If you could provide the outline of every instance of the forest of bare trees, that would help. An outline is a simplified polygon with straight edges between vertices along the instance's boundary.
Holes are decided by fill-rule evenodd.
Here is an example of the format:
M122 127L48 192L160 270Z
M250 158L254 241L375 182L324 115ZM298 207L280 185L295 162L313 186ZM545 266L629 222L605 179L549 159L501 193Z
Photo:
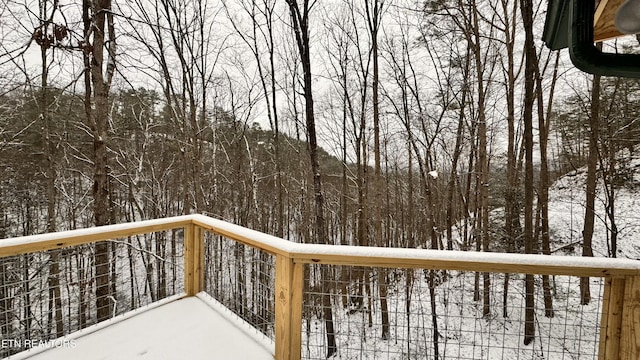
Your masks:
M538 32L547 2L503 0L334 0L111 1L15 0L0 2L0 238L4 238L200 212L293 241L308 243L516 253L549 254L554 240L549 230L548 190L555 178L587 165L582 256L592 256L594 207L605 206L610 231L607 238L610 257L617 257L616 190L628 180L626 162L640 138L639 81L586 75L572 69L564 55L544 49ZM339 275L351 279L349 306L358 310L375 282L381 317L381 338L389 337L387 294L392 278L386 270L377 269L374 277L359 268L348 274L323 268L313 273L324 286ZM110 265L116 246L105 242L94 245L97 320L110 317ZM510 275L504 274L501 308L494 308L489 273L476 273L473 300L481 304L483 317L507 313ZM336 352L331 298L324 296L322 317L327 336L326 357ZM543 277L545 316L555 316L549 278ZM56 252L52 252L48 274L52 290L61 275ZM434 314L439 273L430 271L426 276ZM527 309L533 309L534 279L525 278ZM533 312L526 315L525 344L534 338ZM594 202L598 178L605 184L606 204ZM589 279L582 279L582 303L590 303ZM60 301L60 293L52 292L51 301ZM406 274L407 290L413 278Z

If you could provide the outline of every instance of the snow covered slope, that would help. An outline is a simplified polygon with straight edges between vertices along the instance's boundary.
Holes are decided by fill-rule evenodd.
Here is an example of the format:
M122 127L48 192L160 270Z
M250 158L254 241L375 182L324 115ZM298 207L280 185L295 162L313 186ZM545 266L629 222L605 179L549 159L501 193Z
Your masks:
M557 180L550 189L549 199L550 229L552 244L552 251L559 255L563 252L581 255L581 249L585 210L585 200L586 166L564 176ZM626 172L624 178L615 189L615 219L618 230L618 246L617 257L635 259L640 259L640 153L632 156L627 155ZM595 256L609 257L611 252L610 234L611 222L606 215L607 196L600 173L595 207L596 213L593 241L593 250Z

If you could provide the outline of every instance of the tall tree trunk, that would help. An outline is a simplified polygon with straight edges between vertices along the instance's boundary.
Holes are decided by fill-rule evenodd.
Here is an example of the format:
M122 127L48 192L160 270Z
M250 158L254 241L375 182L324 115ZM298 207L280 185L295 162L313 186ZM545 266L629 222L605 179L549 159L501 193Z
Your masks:
M369 176L368 153L368 146L366 134L367 129L365 112L366 104L366 84L367 74L365 74L361 92L361 103L359 125L356 138L358 147L356 151L356 157L358 170L357 174L358 208L358 223L357 234L359 246L371 246L369 224L369 209L367 205L367 200L369 192ZM357 283L356 289L355 304L358 309L364 308L364 293L363 289L366 278L366 271L359 267L356 270L355 278Z
M620 139L615 134L621 125L617 117L612 119L611 114L611 106L608 112L602 115L606 133L600 141L602 149L599 153L599 163L602 170L603 176L604 193L606 198L605 205L605 211L608 222L608 229L607 240L609 256L615 258L617 254L618 228L616 218L616 200L617 178L620 174L619 171L626 171L623 169L624 163L618 163L618 154L621 147ZM621 101L617 96L622 80L619 78L614 81L614 87L612 93L611 105ZM628 103L634 103L628 99L624 99ZM628 150L632 151L632 147Z
M507 185L505 193L505 225L506 247L507 253L515 252L521 231L520 220L520 209L518 196L519 190L519 184L516 163L515 107L515 93L516 85L515 62L515 54L514 50L515 44L516 21L517 11L517 1L513 1L513 9L509 8L510 2L506 0L501 1L505 22L504 28L507 58L506 77L507 75L506 89L507 111L508 138L507 153ZM505 319L508 315L508 302L510 273L505 273L503 288L503 316Z
M583 232L583 247L582 256L589 257L593 257L592 240L594 228L595 216L595 204L597 180L598 146L600 119L600 75L594 75L592 84L590 113L589 124L590 129L589 142L589 151L587 165L586 194L585 211L585 218ZM590 281L588 277L581 277L580 283L581 304L586 305L591 301L590 287L589 286ZM597 46L601 47L600 42Z
M347 237L347 233L348 225L347 227L348 211L347 205L348 197L348 180L347 175L348 167L347 160L348 162L347 153L347 122L348 114L347 99L349 96L347 85L348 87L346 72L346 50L344 56L345 62L341 61L341 65L343 73L342 74L343 103L342 114L342 155L341 198L340 202L341 216L341 245L349 245L349 240Z
M483 58L481 44L482 38L480 32L479 19L479 15L475 0L470 3L471 13L471 20L470 29L466 30L467 41L471 46L475 62L477 81L477 97L478 105L477 110L478 114L477 127L478 144L476 182L476 193L478 197L476 217L478 226L477 231L480 248L483 252L489 252L489 233L488 180L487 129L486 106L486 95ZM491 311L490 302L490 280L489 273L483 273L483 288L482 292L483 304L483 316L489 316Z
M115 69L115 33L110 0L97 0L92 2L85 0L83 3L84 39L86 46L84 50L85 78L85 113L93 138L93 152L94 168L92 193L93 197L94 222L96 226L107 225L110 219L109 179L108 152L107 148L108 136L109 93L112 79ZM110 304L110 256L108 242L100 242L95 245L95 258L94 256L97 320L102 321L108 319L111 313ZM107 51L105 60L105 46Z
M540 175L538 193L538 206L540 209L541 227L540 227L542 251L543 255L550 255L550 241L548 205L549 201L549 178L547 148L549 129L549 121L544 118L549 119L551 111L559 61L559 52L556 52L556 58L547 107L546 116L543 104L542 83L537 60L535 70L536 78L536 92L538 108L538 118L539 140L540 153L541 157L540 162ZM545 310L545 317L554 317L553 300L549 275L542 275Z
M617 175L617 153L619 149L614 144L610 144L607 153L608 160L607 158L606 172L604 176L604 181L606 197L605 209L609 223L609 256L613 258L617 257L618 228L616 218L616 189L615 178ZM601 166L604 171L605 167L601 160ZM612 134L615 130L610 130L608 134ZM612 139L609 141L616 141Z
M49 107L49 97L47 89L46 72L47 71L43 70L42 99L42 108L41 115L44 122L44 127L45 147L44 152L47 158L46 180L47 216L47 232L51 233L56 232L56 192L55 146L52 137L50 119L47 108ZM60 277L59 250L52 250L48 252L50 257L48 283L50 303L50 319L55 325L55 331L56 337L63 337L62 306L60 284ZM43 58L47 57L43 53Z
M373 81L372 85L373 109L374 151L374 220L373 218L375 242L377 246L387 246L386 242L383 238L382 223L383 194L381 168L380 131L379 98L379 70L378 47L378 33L380 25L383 2L378 0L374 0L370 6L368 0L365 5L368 26L371 37L371 51L373 63ZM382 328L381 337L386 340L389 336L389 319L387 299L387 272L385 268L380 268L377 273L378 277L378 292L381 309L381 324Z
M285 0L289 6L293 27L303 69L306 127L308 147L313 181L313 188L315 203L315 243L324 243L328 241L326 235L324 213L324 201L320 168L318 156L318 148L314 112L314 106L312 88L312 78L310 56L309 21L309 17L312 4L308 0L304 0L302 9L296 0ZM327 358L335 354L337 350L330 293L332 290L327 278L327 274L323 271L321 275L323 298L323 316L325 325L327 345Z
M524 245L526 254L531 254L534 252L533 227L533 206L534 194L533 171L533 114L535 65L536 67L535 50L532 31L533 21L533 4L531 0L521 0L521 7L522 19L525 32L525 87L523 117L524 125L525 160L525 188L524 211ZM535 316L534 283L533 275L525 274L525 315L524 344L527 345L533 341L535 336Z
M462 146L464 131L464 126L467 97L469 90L469 84L468 80L470 61L469 62L470 56L469 50L468 48L464 60L462 94L460 102L460 106L458 118L458 123L456 133L456 139L449 178L447 186L447 195L446 224L447 250L453 250L453 235L452 231L454 220L454 195L458 182L458 163L462 150Z
M47 53L49 46L46 42L40 42L41 68L41 83L39 107L42 123L43 149L46 159L45 180L47 207L47 232L51 233L56 231L56 200L57 196L56 187L56 145L54 139L50 109L53 103L48 84L49 66L50 66ZM55 326L55 336L60 338L63 334L62 307L60 289L60 283L59 250L50 250L49 255L49 273L48 277L49 299L48 322L47 333ZM48 27L54 25L48 23L46 19L51 17L46 1L40 1L40 28L47 32ZM55 7L52 11L56 11Z

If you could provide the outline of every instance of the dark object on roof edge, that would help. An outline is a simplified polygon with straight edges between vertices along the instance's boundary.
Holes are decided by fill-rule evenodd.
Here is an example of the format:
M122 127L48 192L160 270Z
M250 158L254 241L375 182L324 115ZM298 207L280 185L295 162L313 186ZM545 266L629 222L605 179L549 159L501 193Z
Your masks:
M552 50L558 50L568 47L572 62L579 69L586 72L606 76L612 76L640 78L640 54L620 54L604 53L597 48L593 42L593 22L595 10L595 0L549 0L544 30L542 38L548 48Z
M548 48L552 50L559 50L568 47L568 33L569 19L568 15L570 2L563 0L549 0L547 10L545 24L542 38Z

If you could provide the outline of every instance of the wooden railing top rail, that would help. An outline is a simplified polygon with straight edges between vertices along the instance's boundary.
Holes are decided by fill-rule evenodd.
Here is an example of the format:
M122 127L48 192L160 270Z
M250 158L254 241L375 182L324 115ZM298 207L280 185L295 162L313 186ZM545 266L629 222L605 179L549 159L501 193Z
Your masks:
M298 263L319 263L366 266L401 267L469 271L522 273L556 275L611 277L640 275L640 260L601 258L514 254L431 250L306 244L296 243L206 216L194 214L167 218L68 231L0 240L0 257L49 250L146 233L173 229L193 225L272 254L285 256Z
M640 260L602 258L516 254L413 249L307 244L296 243L201 215L194 215L194 224L243 243L262 249L271 253L287 256L296 262L389 267L401 267L469 271L521 273L555 275L595 276L599 277L640 275Z
M0 240L0 257L4 257L34 252L50 250L91 243L105 240L179 228L192 224L193 220L191 215L187 215L160 219L110 225L81 229L71 230L45 234L11 238Z
M640 275L640 261L635 260L588 257L556 256L533 254L493 253L489 252L433 250L427 249L373 248L368 248L349 246L334 246L330 249L322 245L305 245L304 251L294 252L290 256L297 262L390 267L400 267L484 272L499 273L511 273L553 275L571 275L578 276L611 277L635 275Z

